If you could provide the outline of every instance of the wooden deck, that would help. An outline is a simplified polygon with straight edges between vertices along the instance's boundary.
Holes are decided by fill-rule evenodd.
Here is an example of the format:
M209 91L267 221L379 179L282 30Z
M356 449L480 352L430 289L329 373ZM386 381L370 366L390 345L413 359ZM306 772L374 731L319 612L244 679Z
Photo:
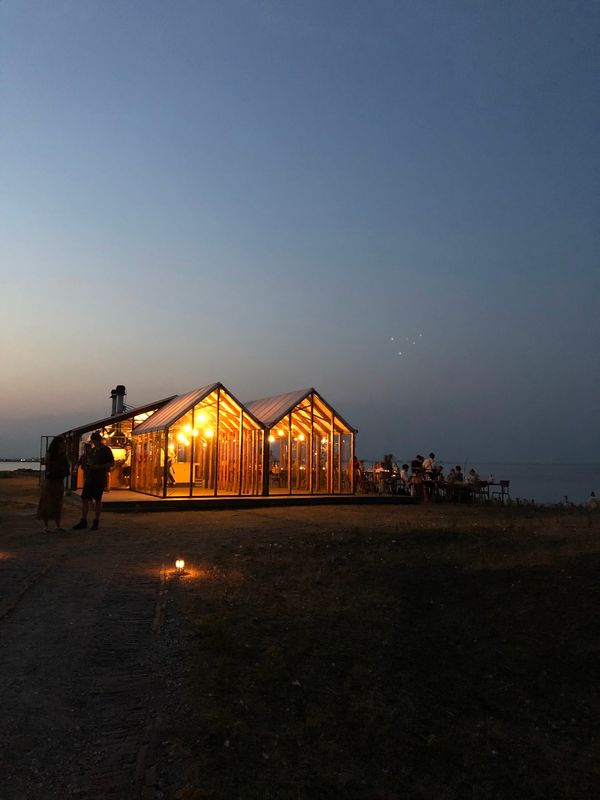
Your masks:
M120 512L172 511L205 510L225 510L267 507L287 507L329 505L411 505L417 502L415 498L396 495L346 495L342 494L330 495L281 495L259 496L236 496L173 497L161 498L125 490L112 490L103 495L103 511ZM65 502L79 506L81 502L81 490L66 493Z

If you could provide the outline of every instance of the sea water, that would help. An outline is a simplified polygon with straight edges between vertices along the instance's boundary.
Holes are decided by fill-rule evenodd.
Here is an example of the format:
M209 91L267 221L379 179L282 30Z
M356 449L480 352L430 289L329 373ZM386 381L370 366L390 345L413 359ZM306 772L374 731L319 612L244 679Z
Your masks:
M529 501L533 500L537 503L559 503L565 501L565 497L571 502L582 504L588 500L592 491L600 498L600 464L491 463L481 462L466 465L466 472L473 467L484 481L492 474L496 480L510 480L509 491L511 498Z
M17 461L0 461L0 472L7 471L14 471L22 469L39 471L40 466L39 462Z

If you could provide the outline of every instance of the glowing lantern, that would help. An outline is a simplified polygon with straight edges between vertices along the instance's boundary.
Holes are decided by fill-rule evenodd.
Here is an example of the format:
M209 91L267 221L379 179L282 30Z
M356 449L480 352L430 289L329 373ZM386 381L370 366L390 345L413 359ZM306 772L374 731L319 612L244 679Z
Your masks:
M300 441L304 441L305 437L304 434L300 433L298 437L299 442Z
M274 436L272 435L269 436L269 441L270 443L274 443L276 441Z
M214 434L214 432L211 428L207 428L204 433L207 438L212 438Z
M279 437L283 437L285 434L284 430L280 429L278 431L278 435Z
M182 559L177 559L175 562L175 566L177 570L183 570L185 566L185 561Z

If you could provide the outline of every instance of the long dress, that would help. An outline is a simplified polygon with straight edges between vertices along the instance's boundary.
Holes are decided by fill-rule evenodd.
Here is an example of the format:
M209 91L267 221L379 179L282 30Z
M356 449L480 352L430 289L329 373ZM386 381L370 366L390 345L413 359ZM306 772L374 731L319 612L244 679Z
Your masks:
M64 493L64 479L69 475L69 464L63 453L52 459L48 457L46 464L45 478L42 485L41 490L37 513L37 518L44 521L53 520L59 521L62 511Z

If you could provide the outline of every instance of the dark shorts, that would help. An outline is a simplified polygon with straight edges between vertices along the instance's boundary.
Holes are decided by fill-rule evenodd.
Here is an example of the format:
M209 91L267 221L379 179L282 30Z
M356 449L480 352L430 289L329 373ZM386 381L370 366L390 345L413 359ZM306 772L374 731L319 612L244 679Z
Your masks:
M81 495L83 499L92 500L100 502L105 488L104 482L90 481L86 481L84 485Z

